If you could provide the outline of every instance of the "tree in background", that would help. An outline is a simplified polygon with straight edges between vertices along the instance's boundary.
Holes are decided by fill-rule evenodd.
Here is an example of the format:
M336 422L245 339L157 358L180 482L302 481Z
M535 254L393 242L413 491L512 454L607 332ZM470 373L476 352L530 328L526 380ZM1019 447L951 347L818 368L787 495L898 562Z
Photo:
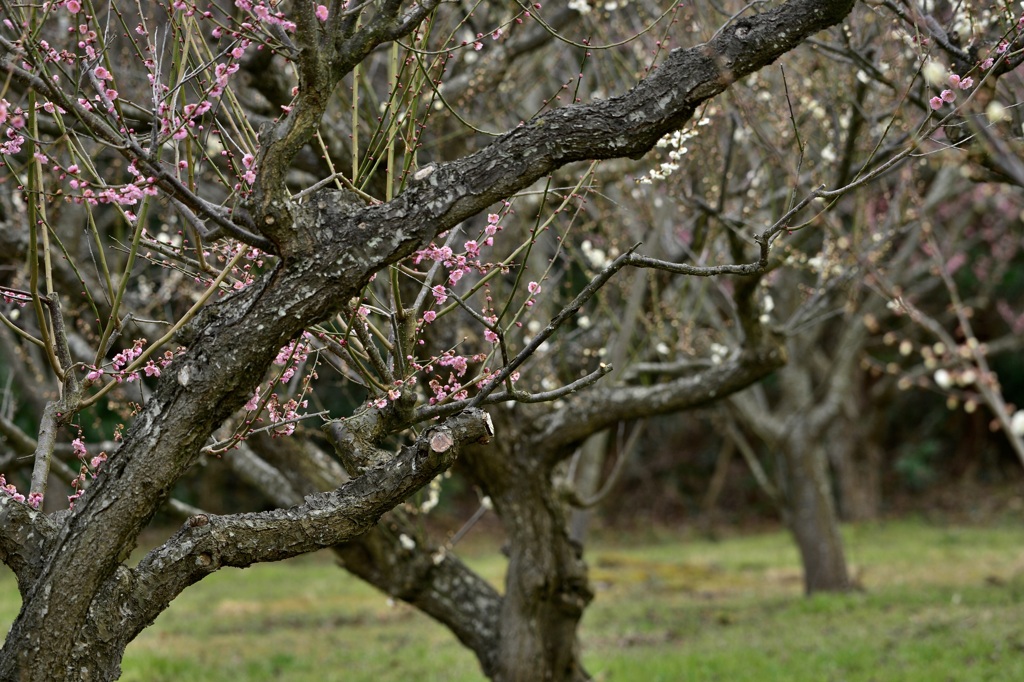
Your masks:
M775 477L760 476L763 487L778 506L801 551L807 592L848 589L850 580L839 533L837 510L854 519L878 514L884 446L903 409L895 392L917 387L951 391L950 406L962 405L971 414L983 404L1020 458L1022 416L1004 395L988 357L1017 348L1019 341L1013 263L1019 262L1020 185L1016 150L1020 121L1013 105L1020 101L1020 17L992 9L971 14L948 7L903 3L854 15L839 41L815 38L816 58L787 64L785 71L758 73L729 91L736 103L731 120L716 116L721 132L710 146L698 138L687 143L705 160L727 149L718 187L729 187L726 178L745 178L722 194L707 191L715 176L679 176L676 194L703 218L695 224L703 231L708 221L746 234L776 209L771 202L791 201L791 188L842 187L872 179L872 190L860 193L820 191L823 210L811 231L798 222L775 251L784 267L763 278L770 328L786 337L790 362L775 377L731 399L725 433L759 472L762 467L745 435L751 434L771 456ZM980 335L970 320L983 317ZM919 73L909 84L899 74ZM835 60L856 68L834 69Z

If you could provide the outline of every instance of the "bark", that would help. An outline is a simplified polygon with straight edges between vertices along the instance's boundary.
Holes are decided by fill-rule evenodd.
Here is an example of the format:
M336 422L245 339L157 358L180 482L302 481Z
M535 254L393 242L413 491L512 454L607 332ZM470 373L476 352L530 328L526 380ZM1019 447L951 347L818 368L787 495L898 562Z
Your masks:
M582 556L582 547L569 538L564 502L558 498L552 480L550 465L524 448L525 441L503 442L500 455L478 451L468 454L466 460L474 478L491 498L507 532L509 560L500 614L496 672L492 678L498 682L527 682L535 680L573 682L591 679L581 664L577 627L584 610L593 597Z
M781 455L783 462L785 517L799 548L804 571L805 593L810 594L823 591L846 591L851 587L844 554L842 540L829 477L823 437L838 418L842 402L849 387L845 378L850 362L836 362L831 384L825 398L807 412L796 407L806 404L809 396L815 395L810 362L787 366L779 373L784 404L792 408L790 421L780 441ZM854 336L863 337L862 326L851 327ZM855 355L852 345L849 350L851 359Z
M590 436L580 448L578 454L579 458L573 483L575 489L584 500L593 496L599 489L605 462L609 436L607 430ZM591 512L589 508L574 507L570 516L570 538L581 545L585 543ZM619 457L626 456L626 453L619 453Z
M786 506L785 518L799 548L804 574L805 593L848 591L851 587L837 516L833 503L824 453L811 443L790 441L784 447Z
M751 334L761 342L701 374L647 387L620 386L588 391L566 400L562 408L524 405L498 412L505 433L512 434L490 449L474 448L465 459L474 479L492 499L507 532L509 560L505 593L500 614L497 673L492 677L499 682L545 680L568 682L590 679L580 660L577 628L585 608L593 597L580 544L570 537L566 502L553 480L554 468L573 453L582 440L616 422L691 408L719 399L775 370L785 360L785 352L771 335Z

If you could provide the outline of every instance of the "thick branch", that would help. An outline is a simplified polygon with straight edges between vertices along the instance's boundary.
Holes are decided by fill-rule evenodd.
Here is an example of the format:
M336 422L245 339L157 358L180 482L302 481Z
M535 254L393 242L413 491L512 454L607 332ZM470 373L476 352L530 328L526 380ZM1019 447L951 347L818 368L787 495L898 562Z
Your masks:
M540 416L535 422L536 434L532 436L538 448L561 456L570 453L570 446L619 421L670 413L692 408L720 399L757 381L784 364L786 356L782 344L774 344L764 348L755 348L742 350L720 364L700 373L651 386L622 386L601 388L577 395L563 408Z
M261 513L194 517L174 536L143 559L135 570L138 580L137 596L141 608L135 618L135 626L140 629L157 616L183 589L224 566L246 567L254 563L281 560L351 540L373 526L382 515L452 465L463 446L490 438L494 434L489 417L483 411L473 410L454 417L424 433L414 445L407 447L392 461L371 469L333 491L308 495L301 506Z
M0 560L13 570L18 580L19 588L23 596L34 582L42 565L42 553L45 543L55 535L56 525L52 519L40 512L32 510L27 504L18 501L6 493L0 492Z

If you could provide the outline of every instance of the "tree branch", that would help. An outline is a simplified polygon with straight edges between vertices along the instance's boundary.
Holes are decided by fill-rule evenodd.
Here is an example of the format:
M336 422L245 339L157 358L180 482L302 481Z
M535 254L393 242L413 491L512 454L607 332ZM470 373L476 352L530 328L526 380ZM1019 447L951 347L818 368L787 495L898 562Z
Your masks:
M720 364L694 375L651 386L626 386L604 387L575 396L565 408L539 416L535 422L535 435L530 437L538 447L559 457L567 455L570 446L619 421L670 413L699 406L724 397L762 378L784 364L786 356L782 344L775 343L762 348L753 348L742 350Z
M268 512L220 516L199 516L191 518L178 533L145 557L134 571L138 585L135 596L141 607L135 616L134 626L140 629L150 622L185 588L224 566L246 567L254 563L281 560L350 540L366 531L385 513L450 466L464 445L489 439L493 434L490 418L481 410L465 412L425 431L415 444L405 448L392 460L369 470L333 491L308 495L301 506Z
M19 590L24 598L29 588L34 584L42 566L42 553L45 546L56 534L57 526L53 519L42 513L34 510L5 492L0 492L0 561L12 569L18 580Z

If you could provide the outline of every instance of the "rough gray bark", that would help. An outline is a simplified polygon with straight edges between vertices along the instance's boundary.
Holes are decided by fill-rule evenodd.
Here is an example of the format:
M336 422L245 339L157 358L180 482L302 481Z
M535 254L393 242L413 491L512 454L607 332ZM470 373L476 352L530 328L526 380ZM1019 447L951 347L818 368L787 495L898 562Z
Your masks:
M705 45L672 52L651 76L620 97L551 111L516 128L472 156L422 169L408 190L387 204L360 208L329 200L294 203L285 190L286 169L314 133L338 80L377 45L410 33L435 5L427 1L401 14L398 3L383 3L362 26L340 13L321 26L310 2L295 5L299 97L292 111L262 133L255 194L240 223L193 195L139 143L80 107L56 86L21 68L24 57L9 42L0 48L0 71L17 83L59 103L99 138L114 145L155 179L160 188L216 226L279 254L279 263L247 289L206 309L190 327L186 353L166 369L153 395L125 434L123 446L71 512L50 518L27 510L11 498L0 496L0 549L17 574L24 602L0 655L0 679L43 680L114 679L126 644L184 588L221 566L275 560L349 539L451 462L460 445L483 434L483 418L473 413L447 421L456 445L444 453L433 452L425 441L331 493L312 496L302 506L261 515L196 518L133 570L123 565L140 533L216 428L249 397L280 348L306 327L339 311L380 269L405 257L428 240L559 167L577 160L643 156L662 136L685 123L700 104L849 14L853 1L792 0L776 8L732 23ZM589 593L579 575L577 552L567 544L553 548L543 575L559 576L553 584L533 571L529 554L514 557L503 614L510 614L498 657L514 670L503 679L563 679L578 668L569 638ZM601 396L615 420L641 416L653 409L682 408L665 391L643 396L625 389ZM578 428L563 419L543 421L539 439L554 453L582 438ZM526 523L543 523L537 533L558 532L562 518L545 504L539 518L510 514ZM505 488L504 509L525 504ZM523 472L543 472L555 454ZM603 414L586 415L600 424Z
M329 492L307 495L299 506L264 513L223 516L204 515L191 518L175 536L149 553L134 570L118 564L111 579L102 583L85 617L85 640L67 643L61 652L68 658L61 662L41 660L39 653L52 647L45 632L30 632L22 636L38 648L6 651L0 663L0 679L116 679L120 662L125 646L164 609L184 588L224 566L244 567L262 561L275 561L343 542L364 532L384 513L452 464L462 445L493 436L488 416L478 411L469 411L425 432L421 439L391 460ZM16 569L25 602L31 599L44 573L39 569L48 548L26 541L23 546L4 549L6 563ZM45 516L29 511L37 535L45 542L56 541L59 532ZM7 496L0 500L1 513L9 519L18 520L25 507ZM451 436L440 445L434 440L439 432ZM27 590L21 581L23 574L31 583ZM36 549L32 555L24 556L27 546ZM18 631L12 628L7 645ZM58 604L57 615L67 612ZM23 621L25 606L16 624Z
M475 480L491 498L507 532L509 560L504 594L500 611L496 674L492 677L499 682L525 682L529 680L555 680L576 682L591 679L582 666L576 630L584 609L593 597L582 558L582 547L571 541L568 534L565 503L557 495L552 482L552 464L528 448L533 444L524 439L503 442L500 455L496 457L479 451L467 455L466 459ZM522 415L502 415L510 421Z
M783 516L797 543L804 572L805 593L848 591L851 587L837 515L829 482L826 458L823 450L807 438L797 438L783 440L782 451L785 507Z

